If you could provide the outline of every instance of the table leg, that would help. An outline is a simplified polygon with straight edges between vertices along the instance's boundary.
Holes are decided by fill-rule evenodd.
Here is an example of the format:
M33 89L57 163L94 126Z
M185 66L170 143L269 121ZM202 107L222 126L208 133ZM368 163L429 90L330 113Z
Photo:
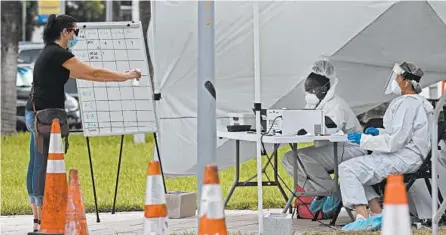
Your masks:
M298 179L297 168L298 170L297 161L298 157L297 148L297 144L293 143L295 144L291 144L291 148L295 157L293 160L293 186L294 186L292 190L294 192L290 193L290 195L288 201L286 204L285 208L283 209L282 213L286 213L286 212L289 208L291 212L292 210L292 200L294 199L295 195L295 190L297 189Z
M338 163L339 165L338 156L338 143L336 142L333 143L334 149L334 176L333 181L334 189L332 189L332 195L335 194L339 195L340 197L339 180L339 175L338 168L339 170ZM335 214L330 223L331 226L334 226L337 220L339 214L342 208L342 204L336 209Z
M278 149L280 145L279 144L275 144L274 147L274 153L273 151L274 157L274 166L273 164L274 172L274 181L277 185L282 195L286 202L287 200L288 202L288 198L285 191L284 190L281 184L280 184L278 172Z
M240 170L240 140L236 140L235 142L236 146L236 150L235 169L235 177L233 185L232 185L228 194L225 200L224 207L226 207L235 189L238 185L239 184Z
M333 143L334 147L334 182L335 190L333 191L338 192L339 190L339 182L338 177L339 179L338 171L339 167L338 166L338 143L336 142Z

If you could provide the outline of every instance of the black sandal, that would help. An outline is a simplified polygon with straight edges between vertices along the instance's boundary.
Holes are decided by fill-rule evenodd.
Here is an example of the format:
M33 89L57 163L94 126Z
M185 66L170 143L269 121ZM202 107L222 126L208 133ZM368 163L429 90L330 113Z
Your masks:
M33 228L33 232L37 232L38 231L37 227L38 229L38 219L33 219L34 224Z
M39 230L40 229L36 229L40 227L41 220L35 219L33 219L34 225L33 232L38 232Z

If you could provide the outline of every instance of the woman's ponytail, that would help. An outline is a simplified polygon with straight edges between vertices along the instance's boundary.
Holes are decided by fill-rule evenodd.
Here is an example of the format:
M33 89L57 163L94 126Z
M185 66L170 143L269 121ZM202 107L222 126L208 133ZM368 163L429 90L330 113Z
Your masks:
M45 26L43 32L43 40L45 44L48 44L55 41L59 36L60 33L57 27L57 18L55 14L51 14L48 18L47 24Z
M58 17L54 14L51 14L48 18L47 23L45 27L46 28L50 28L56 23L56 19Z
M47 23L43 31L43 40L46 45L47 45L54 42L55 41L60 38L60 35L64 28L71 28L76 21L76 19L68 15L61 15L57 16L54 14L50 14L52 15L49 15Z

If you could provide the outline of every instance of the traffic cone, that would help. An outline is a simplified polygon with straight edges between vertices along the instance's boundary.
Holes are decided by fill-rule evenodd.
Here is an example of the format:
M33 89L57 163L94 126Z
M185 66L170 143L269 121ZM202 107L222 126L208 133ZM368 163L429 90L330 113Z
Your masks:
M144 216L143 235L168 235L168 218L166 198L164 191L163 182L159 161L153 160L148 163L148 171L146 187L146 193L144 211Z
M403 175L390 175L387 179L384 196L384 202L383 221L381 235L407 235L412 234L411 227L410 218L407 195L405 186L403 182Z
M219 180L217 166L213 164L214 165L206 165L204 173L204 179L201 196L200 218L199 223L198 235L228 235L227 231L224 213L224 207L222 199L222 192Z
M64 233L65 221L65 213L67 201L67 183L64 156L60 126L60 123L58 119L54 119L52 123L49 145L48 157L45 182L44 195L44 199L42 207L42 216L40 229L38 234L58 234L62 235Z
M85 213L82 195L80 187L80 181L77 169L71 169L69 173L68 195L66 211L65 226L65 231L64 235L89 235Z

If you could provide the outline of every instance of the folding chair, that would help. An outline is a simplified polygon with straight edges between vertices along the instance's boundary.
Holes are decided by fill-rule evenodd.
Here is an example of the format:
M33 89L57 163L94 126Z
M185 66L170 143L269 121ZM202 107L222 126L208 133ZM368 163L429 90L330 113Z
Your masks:
M404 179L404 183L406 183L406 190L408 193L411 187L412 187L416 180L420 179L424 179L430 195L432 198L432 187L430 181L432 177L432 164L431 159L432 153L430 151L417 171L413 173L403 174ZM442 140L446 140L446 127L444 121L438 121L438 137L437 144ZM386 185L386 180L374 186L375 191L376 190L379 195L384 195L385 183ZM443 198L441 193L439 190L438 194L439 200L439 204L443 203ZM417 217L416 216L412 214L413 217Z
M419 169L413 173L403 174L404 180L405 185L406 183L406 191L408 192L415 182L416 180L420 179L424 179L429 192L432 197L432 189L430 181L432 175L431 171L432 167L431 158L431 152L429 152ZM446 140L446 127L444 121L438 121L438 138L437 142L440 142L442 140ZM364 131L369 127L383 128L383 120L380 118L375 118L368 121L364 127ZM383 198L386 182L385 180L373 186L376 192ZM337 209L331 224L335 225L334 224L342 207L343 207L342 203ZM439 203L442 204L443 198L440 191L439 194ZM373 151L368 151L369 155Z

